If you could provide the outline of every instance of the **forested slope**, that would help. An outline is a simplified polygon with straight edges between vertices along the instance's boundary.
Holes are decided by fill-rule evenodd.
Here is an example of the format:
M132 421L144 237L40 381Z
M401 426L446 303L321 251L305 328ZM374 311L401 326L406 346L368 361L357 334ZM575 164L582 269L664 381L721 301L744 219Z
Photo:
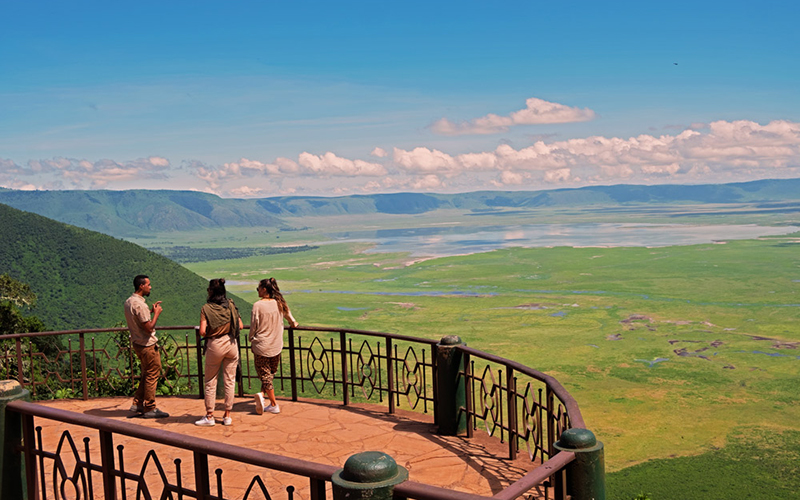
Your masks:
M154 287L148 302L163 300L164 311L159 321L160 326L194 324L199 322L199 310L206 297L207 281L168 259L134 244L99 233L64 224L30 213L17 210L0 204L0 219L4 241L0 248L0 273L5 273L22 282L29 284L38 298L38 305L33 311L45 324L48 329L98 328L109 327L124 321L122 303L133 292L132 279L137 274L149 275ZM234 298L247 324L251 306L240 298Z

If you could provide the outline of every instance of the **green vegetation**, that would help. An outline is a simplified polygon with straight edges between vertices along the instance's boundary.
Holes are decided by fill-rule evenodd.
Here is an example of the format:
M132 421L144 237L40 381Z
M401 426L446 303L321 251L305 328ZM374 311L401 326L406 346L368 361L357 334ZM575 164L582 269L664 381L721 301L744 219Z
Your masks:
M557 377L578 400L588 425L605 444L608 470L614 471L655 458L698 455L726 444L727 436L738 426L797 431L800 420L798 375L800 335L794 326L800 319L800 260L795 235L779 238L666 248L595 248L509 249L479 254L427 260L411 264L407 254L362 254L363 245L330 245L298 254L190 264L189 268L204 276L226 275L242 283L237 290L243 297L254 297L255 280L266 274L276 276L297 319L303 325L323 325L401 333L432 338L455 333L475 347L522 362ZM643 491L629 491L629 497Z
M0 279L0 336L19 333L44 331L44 325L38 317L24 314L24 312L28 312L36 306L37 298L29 286L12 278L6 274L1 274ZM34 339L37 350L51 354L56 352L61 345L56 337L42 337Z
M725 447L713 450L698 456L653 460L607 475L608 500L628 500L634 493L646 490L650 499L733 499L782 500L796 497L800 487L800 431L778 431L766 429L738 428L728 439Z
M27 283L38 298L37 314L48 330L109 327L124 320L122 303L133 292L132 281L136 274L148 274L154 285L150 301L163 300L164 312L159 321L159 326L195 324L199 321L199 308L205 302L207 281L166 258L133 244L98 233L56 222L37 215L0 205L0 218L3 222L4 243L0 248L0 271L21 282ZM236 300L243 315L249 315L249 305L243 300Z
M178 263L190 263L217 260L222 260L243 258L250 257L262 257L271 255L300 252L316 249L316 246L301 245L303 246L279 247L252 247L244 248L234 247L212 248L193 248L186 246L158 247L151 247L150 250L166 257Z

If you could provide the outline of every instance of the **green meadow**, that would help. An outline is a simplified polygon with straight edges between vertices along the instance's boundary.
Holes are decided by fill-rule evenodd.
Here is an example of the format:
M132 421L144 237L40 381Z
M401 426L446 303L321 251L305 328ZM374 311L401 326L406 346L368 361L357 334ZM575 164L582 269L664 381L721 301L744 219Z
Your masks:
M691 498L674 492L675 482L706 485L694 489L697 498L730 498L707 493L716 481L744 494L769 484L793 484L800 451L797 438L800 433L800 348L800 269L799 234L711 244L654 248L513 248L478 254L419 260L406 254L368 253L369 244L335 243L296 253L184 264L203 277L224 277L233 282L229 289L246 300L255 300L255 285L262 277L276 277L297 320L304 325L374 330L434 338L456 333L474 347L512 359L555 376L579 402L588 427L605 443L610 498L629 499L639 493L650 493L652 498ZM282 233L241 229L219 232L212 243L206 233L160 236L149 245L234 246L309 242L303 231Z

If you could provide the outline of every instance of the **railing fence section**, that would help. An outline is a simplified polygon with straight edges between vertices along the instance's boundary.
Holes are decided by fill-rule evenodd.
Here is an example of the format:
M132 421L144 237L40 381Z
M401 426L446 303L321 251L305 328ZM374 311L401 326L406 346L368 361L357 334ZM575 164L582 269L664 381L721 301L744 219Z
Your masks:
M532 461L560 466L526 477L507 491L519 490L519 494L500 496L508 499L537 490L543 498L567 498L565 466L572 460L569 445L556 449L554 445L568 429L585 429L577 403L555 379L521 364L468 347L456 337L441 345L437 341L394 334L357 330L300 327L287 329L286 341L275 382L277 392L296 401L302 398L339 399L345 405L365 402L384 405L391 414L399 408L434 414L434 421L442 428L444 415L437 407L441 402L438 361L458 359L462 364L450 372L456 380L447 397L462 394L453 412L465 424L467 438L480 428L507 445L510 459L523 450ZM74 422L100 430L99 441L84 440L82 455L69 432L63 434L54 452L46 450L31 418L40 411L18 402L15 411L24 411L25 457L37 460L43 499L52 491L52 498L91 498L99 474L107 497L118 487L123 499L130 488L137 498L185 498L222 499L222 469L211 479L206 448L182 448L178 438L170 438L170 445L192 453L174 462L174 479L168 479L165 464L153 450L147 454L138 472L127 470L124 448L113 449L113 430L101 422L79 420ZM131 393L138 378L138 360L129 345L125 328L102 330L81 330L0 336L0 379L15 379L36 398L69 397L87 398ZM162 379L159 384L160 395L194 393L204 396L202 343L196 326L159 328L162 359ZM240 344L239 396L259 391L260 384L247 334L243 332ZM262 480L254 477L244 499L257 492L274 499L277 492L267 489ZM311 474L311 489L319 499L325 496L324 478ZM192 465L195 489L188 488L182 483L187 463ZM158 476L161 490L145 491L145 476ZM46 462L52 463L52 479L47 481L44 473ZM443 347L459 349L460 357L453 358ZM42 341L50 337L66 339L60 343ZM64 488L75 490L75 495L66 495ZM287 498L292 499L292 490L286 490ZM142 438L162 442L152 436ZM458 424L448 428L465 429ZM99 453L100 463L93 461ZM214 495L212 484L218 485Z

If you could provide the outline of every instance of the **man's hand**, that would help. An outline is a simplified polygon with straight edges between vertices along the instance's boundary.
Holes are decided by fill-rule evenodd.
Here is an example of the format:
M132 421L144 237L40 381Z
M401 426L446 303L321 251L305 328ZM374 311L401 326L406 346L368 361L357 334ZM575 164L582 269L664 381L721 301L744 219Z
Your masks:
M143 324L144 328L148 331L152 333L155 329L156 323L160 314L162 313L161 301L156 301L150 310L152 317L148 322Z

